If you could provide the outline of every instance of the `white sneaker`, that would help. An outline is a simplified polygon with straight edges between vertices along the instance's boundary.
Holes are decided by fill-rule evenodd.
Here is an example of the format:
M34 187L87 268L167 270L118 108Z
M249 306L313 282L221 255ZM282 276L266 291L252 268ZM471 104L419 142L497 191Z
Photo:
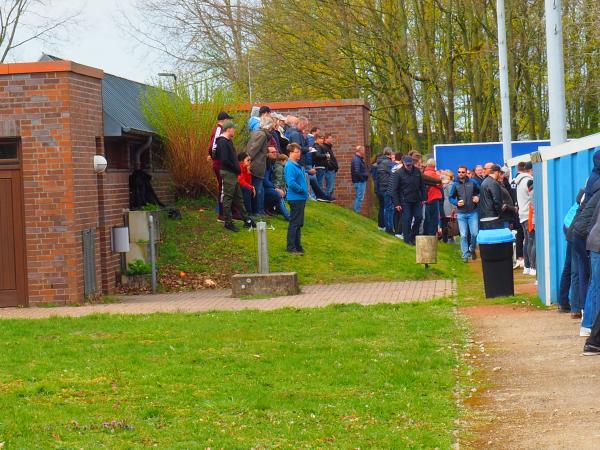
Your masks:
M385 231L385 227L378 227L378 231Z
M580 327L580 331L579 336L583 337L587 337L591 335L591 330L592 329L581 326L583 327Z
M530 268L529 271L529 275L534 276L536 276L536 269Z
M403 239L403 235L399 234L395 234L394 236L399 239Z
M525 267L523 271L523 274L528 275L530 274L530 268L526 267Z

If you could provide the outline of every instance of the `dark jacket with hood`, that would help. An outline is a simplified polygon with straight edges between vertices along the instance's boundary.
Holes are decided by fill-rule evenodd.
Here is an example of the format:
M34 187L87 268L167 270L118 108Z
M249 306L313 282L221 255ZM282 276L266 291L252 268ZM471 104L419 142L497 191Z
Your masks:
M286 136L290 143L295 143L300 146L302 155L300 161L297 163L302 167L306 166L307 158L307 154L309 150L308 142L306 138L302 132L296 127L290 126L286 131Z
M588 199L591 199L593 187L598 180L600 180L600 151L596 151L593 156L593 161L594 167L586 183L585 190L585 197Z
M387 193L392 172L392 167L396 164L389 157L385 156L378 160L377 167L377 173L378 187L377 191L382 195Z
M594 210L593 215L592 226L587 239L586 245L586 249L593 252L600 253L600 201Z
M488 175L483 181L480 189L481 193L479 207L480 205L480 220L488 218L487 219L499 218L502 211L502 198L500 184L495 179Z
M238 175L241 173L240 165L238 161L236 152L232 141L224 136L219 136L216 141L216 154L218 158L221 162L221 169Z
M401 167L390 179L389 193L391 193L394 204L394 206L402 206L403 203L411 203L425 201L427 197L426 192L426 186L423 180L423 176L420 170L414 167L409 172L405 167Z
M575 236L581 239L587 239L589 233L591 228L594 223L594 212L597 206L600 202L600 178L598 178L595 184L591 188L591 198L586 194L584 201L580 207L571 225L572 231Z
M326 150L326 154L328 153L329 154L329 158L327 159L326 170L331 171L335 171L336 173L339 169L339 166L336 158L334 153L332 149L332 145L330 144L324 143L323 146L324 146Z

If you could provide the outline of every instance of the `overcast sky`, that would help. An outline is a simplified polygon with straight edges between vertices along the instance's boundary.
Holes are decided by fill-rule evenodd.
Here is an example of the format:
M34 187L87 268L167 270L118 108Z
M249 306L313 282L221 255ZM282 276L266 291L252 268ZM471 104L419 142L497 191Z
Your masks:
M141 82L148 82L155 78L157 73L169 69L162 61L162 56L156 51L151 50L132 39L117 23L122 17L121 11L133 12L134 0L53 0L53 9L57 11L81 10L81 14L78 18L78 24L65 34L64 39L51 43L32 41L15 50L8 62L37 61L43 52L80 63L102 69L109 73ZM37 20L30 16L29 22Z

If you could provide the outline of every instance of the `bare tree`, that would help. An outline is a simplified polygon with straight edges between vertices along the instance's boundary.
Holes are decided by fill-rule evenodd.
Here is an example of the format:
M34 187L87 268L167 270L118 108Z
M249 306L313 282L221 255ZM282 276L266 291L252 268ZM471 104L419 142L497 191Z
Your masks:
M52 2L48 0L0 0L0 63L4 62L13 50L33 40L40 39L44 40L50 38L61 29L72 22L79 13L75 13L60 17L47 15L45 11L51 11Z
M137 0L136 7L140 17L126 17L128 30L132 36L140 42L169 56L181 70L198 75L203 79L215 78L225 80L243 89L247 88L248 78L248 49L252 41L252 28L257 2L246 0Z

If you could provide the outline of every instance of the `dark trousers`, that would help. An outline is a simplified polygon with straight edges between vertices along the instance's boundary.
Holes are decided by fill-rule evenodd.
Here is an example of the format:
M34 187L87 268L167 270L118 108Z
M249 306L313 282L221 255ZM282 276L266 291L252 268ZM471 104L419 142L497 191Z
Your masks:
M385 199L383 194L377 193L376 193L378 201L379 206L378 217L378 227L381 228L385 228L385 219L384 215L385 205Z
M220 217L223 213L222 197L223 193L223 185L221 176L220 171L220 160L212 160L213 170L217 181L218 189L218 214Z
M575 235L572 240L572 250L575 254L575 260L577 263L577 267L579 278L579 297L581 303L585 302L589 285L590 275L590 263L589 256L586 249L586 240L580 238Z
M440 217L439 208L440 204L438 200L435 200L430 203L426 204L425 209L424 229L423 231L424 235L431 236L436 235L439 223L439 215Z
M234 208L240 212L243 219L247 219L247 213L244 205L244 201L241 187L238 182L237 175L231 172L221 170L220 174L222 179L223 187L222 203L223 205L223 215L226 223L232 223L232 208Z
M449 238L448 234L449 228L449 222L451 221L451 217L442 217L441 219L442 239L443 243L447 243Z
M402 213L398 212L394 207L394 215L393 219L394 225L394 234L398 235L402 234Z
M421 202L407 202L402 204L402 225L404 241L407 243L414 243L416 235L417 235L423 218L423 207Z
M252 211L252 202L253 194L252 190L248 189L249 188L242 187L242 192L244 201L244 205L247 211Z
M524 252L523 245L524 237L523 228L521 224L517 219L514 223L515 225L514 229L517 231L516 236L516 240L515 244L516 248L516 257L519 258L523 258L524 256Z
M290 218L287 235L287 251L303 251L301 243L301 229L304 224L304 213L306 202L307 201L304 200L300 201L288 201L290 208Z
M571 242L567 242L567 247L564 267L561 276L559 291L558 305L562 309L570 309L570 294L569 296L571 285L571 266L572 246Z

